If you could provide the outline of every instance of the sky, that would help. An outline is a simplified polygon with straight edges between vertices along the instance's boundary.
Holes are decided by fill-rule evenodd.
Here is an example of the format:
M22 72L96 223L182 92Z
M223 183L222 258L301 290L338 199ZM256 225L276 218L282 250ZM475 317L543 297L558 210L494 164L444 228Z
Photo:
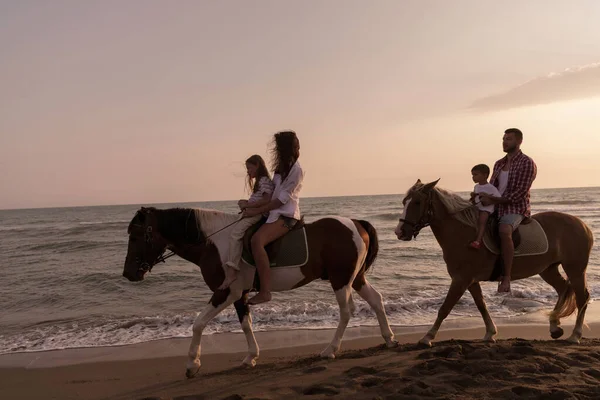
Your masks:
M301 141L301 163L305 172L303 197L404 193L418 178L427 182L441 177L440 186L457 191L472 189L470 168L479 162L490 165L503 156L501 142L504 129L518 126L524 133L523 151L538 163L538 176L532 188L600 186L600 23L600 2L593 0L558 1L418 0L369 1L338 0L316 1L155 1L149 0L63 1L0 1L0 209L83 205L136 204L239 199L244 197L244 159L257 152L267 159L271 135L280 130L295 129Z

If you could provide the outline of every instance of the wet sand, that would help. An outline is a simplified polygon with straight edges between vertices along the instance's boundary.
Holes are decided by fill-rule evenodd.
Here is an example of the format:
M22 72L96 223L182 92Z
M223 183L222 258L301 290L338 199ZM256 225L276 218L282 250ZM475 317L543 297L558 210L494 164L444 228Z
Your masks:
M239 367L245 355L245 340L242 334L223 334L203 337L202 371L193 379L186 379L184 373L189 338L162 340L128 346L61 350L45 352L0 355L0 389L4 399L140 399L144 398L181 399L257 399L304 398L309 399L332 398L348 399L445 398L451 399L512 398L583 399L600 398L600 325L597 303L592 303L588 312L592 321L584 329L584 338L579 346L550 339L544 314L496 322L499 326L498 343L490 344L480 342L485 330L480 319L451 321L443 326L432 348L424 349L416 344L427 327L393 327L401 346L393 349L384 348L377 328L356 328L348 330L339 355L335 360L323 360L317 356L334 334L332 330L319 330L260 332L256 334L262 354L255 369ZM563 323L565 338L570 335L574 317ZM463 328L449 329L461 324L476 325Z

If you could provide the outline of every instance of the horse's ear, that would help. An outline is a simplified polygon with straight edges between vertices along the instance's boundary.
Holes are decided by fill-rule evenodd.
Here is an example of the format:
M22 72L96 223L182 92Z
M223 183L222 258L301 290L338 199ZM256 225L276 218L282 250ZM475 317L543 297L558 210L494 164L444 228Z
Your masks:
M422 183L420 179L417 179L417 180L410 189L410 190L414 190L417 189L422 186Z
M422 191L427 192L428 192L435 187L441 178L438 178L438 180L431 182L423 186Z

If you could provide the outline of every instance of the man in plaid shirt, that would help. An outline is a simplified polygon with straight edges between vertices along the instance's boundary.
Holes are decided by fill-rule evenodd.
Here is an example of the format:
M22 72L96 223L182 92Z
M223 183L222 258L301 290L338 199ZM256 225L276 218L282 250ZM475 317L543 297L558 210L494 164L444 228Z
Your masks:
M505 131L502 144L503 150L507 155L495 163L490 183L498 188L502 197L495 197L481 193L480 196L482 205L495 204L499 220L499 230L501 241L502 256L504 261L504 275L498 287L498 292L510 292L510 279L514 255L514 248L512 240L512 234L524 219L531 216L530 201L530 188L537 175L537 167L533 160L522 152L520 148L523 138L522 132L514 127Z

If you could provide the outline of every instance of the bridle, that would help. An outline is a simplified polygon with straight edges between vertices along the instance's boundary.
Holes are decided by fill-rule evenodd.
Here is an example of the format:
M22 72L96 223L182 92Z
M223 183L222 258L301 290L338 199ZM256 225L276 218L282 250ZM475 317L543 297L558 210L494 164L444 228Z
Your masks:
M139 257L136 257L136 261L139 265L138 272L144 272L142 273L150 272L155 265L161 262L165 262L166 259L174 255L175 253L171 251L171 253L165 256L166 247L157 257L152 263L149 263L145 260L140 260ZM154 248L153 230L152 226L147 226L146 230L144 233L144 240L146 244L150 246L150 250ZM141 225L131 225L133 226L144 227Z
M418 221L414 222L400 217L399 221L412 227L413 231L413 238L417 239L415 238L420 234L420 230L430 225L434 215L433 208L432 199L432 195L430 191L427 195L426 204L426 210L421 215Z
M420 230L430 225L433 219L434 215L433 203L432 198L432 190L427 194L426 205L426 211L422 213L421 218L416 222L411 221L401 218L400 217L399 221L412 227L413 231L413 238L416 238L420 232ZM457 214L463 211L476 206L478 204L482 201L478 201L462 209L456 211L450 214L451 215Z

